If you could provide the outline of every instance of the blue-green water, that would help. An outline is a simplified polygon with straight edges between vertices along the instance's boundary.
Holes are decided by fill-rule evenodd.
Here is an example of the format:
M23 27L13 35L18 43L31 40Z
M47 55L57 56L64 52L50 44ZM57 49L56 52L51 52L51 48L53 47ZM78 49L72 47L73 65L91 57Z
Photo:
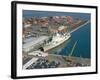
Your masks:
M87 24L74 32L71 34L71 38L61 45L51 50L50 53L55 54L65 55L69 55L73 47L73 46L77 40L77 43L72 55L73 56L81 57L79 56L86 58L90 58L91 56L91 41L90 43L91 39L90 41L91 37L90 38L91 34L91 30L90 32L91 28L91 23L89 23ZM62 16L60 15L65 16L72 16L75 20L75 18L79 17L86 20L90 20L90 14L88 13L73 13L59 12L47 12L43 11L45 12L41 11L32 11L24 10L23 13L23 17L31 18L31 17L35 16L35 17L50 16Z
M40 17L45 17L58 16L72 16L74 19L79 18L87 20L91 19L90 18L90 13L83 13L79 12L81 13L73 12L75 13L71 12L60 12L46 11L41 11L27 10L23 10L23 17L26 18L30 18L35 17L39 18Z

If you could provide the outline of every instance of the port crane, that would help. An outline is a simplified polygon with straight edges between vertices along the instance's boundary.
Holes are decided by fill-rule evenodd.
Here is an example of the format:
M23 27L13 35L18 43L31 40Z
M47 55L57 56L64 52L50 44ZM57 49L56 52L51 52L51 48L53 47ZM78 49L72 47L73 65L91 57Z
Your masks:
M69 55L69 57L72 56L73 53L75 49L77 42L78 41L76 41L73 46L71 51Z
M77 43L77 41L76 41L73 46L71 51L67 58L63 56L62 57L65 61L70 60L71 60L71 57L76 47Z

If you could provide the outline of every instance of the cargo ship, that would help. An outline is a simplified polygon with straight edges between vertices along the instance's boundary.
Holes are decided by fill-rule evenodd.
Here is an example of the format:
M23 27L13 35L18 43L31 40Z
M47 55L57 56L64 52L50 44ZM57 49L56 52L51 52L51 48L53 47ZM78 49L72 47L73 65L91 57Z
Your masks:
M66 33L62 35L62 34L57 33L56 35L52 37L52 41L48 43L47 42L45 46L43 46L44 52L46 52L58 46L63 43L71 37L71 34L70 33Z

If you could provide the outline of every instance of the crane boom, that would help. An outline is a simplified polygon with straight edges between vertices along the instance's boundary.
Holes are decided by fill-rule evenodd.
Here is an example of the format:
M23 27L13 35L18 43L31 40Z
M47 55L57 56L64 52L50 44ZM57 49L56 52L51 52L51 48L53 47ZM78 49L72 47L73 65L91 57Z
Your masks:
M75 44L74 44L72 49L69 55L70 56L72 56L73 53L77 43L77 42L76 40Z

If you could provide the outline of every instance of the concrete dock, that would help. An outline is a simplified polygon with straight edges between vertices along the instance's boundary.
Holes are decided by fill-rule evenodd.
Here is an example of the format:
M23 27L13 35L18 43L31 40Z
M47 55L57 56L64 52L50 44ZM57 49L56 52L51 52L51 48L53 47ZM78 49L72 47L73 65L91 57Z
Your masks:
M89 58L76 57L72 56L64 56L52 54L48 54L50 55L47 57L49 61L57 61L61 63L62 64L58 67L72 67L77 66L74 64L80 64L80 66L90 66L91 64L89 63L91 63Z

